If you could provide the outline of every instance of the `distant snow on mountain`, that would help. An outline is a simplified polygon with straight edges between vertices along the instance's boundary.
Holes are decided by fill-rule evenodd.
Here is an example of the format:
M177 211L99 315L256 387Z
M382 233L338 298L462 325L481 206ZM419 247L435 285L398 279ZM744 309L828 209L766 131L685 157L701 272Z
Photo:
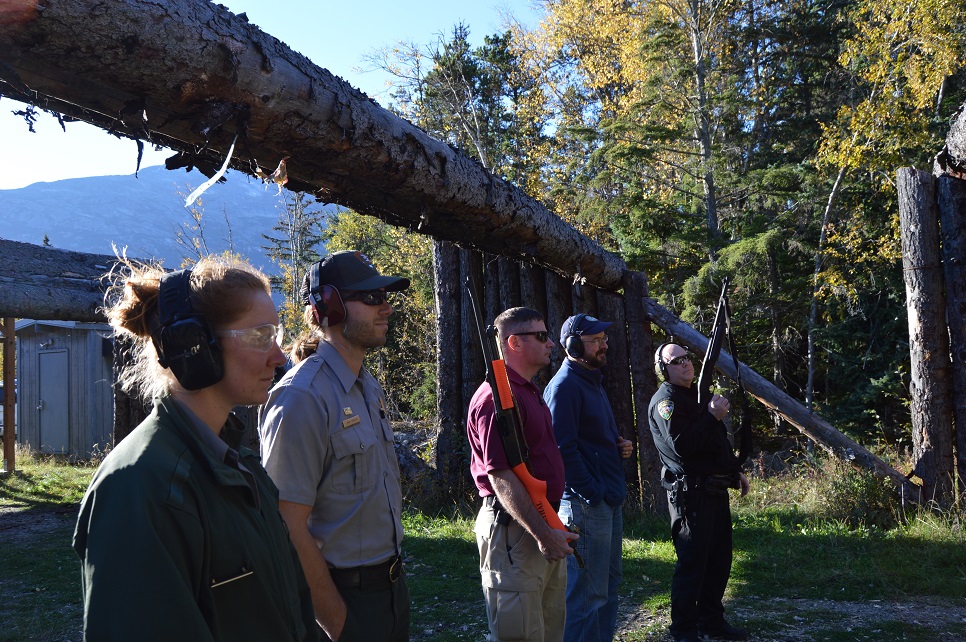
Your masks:
M177 243L177 231L182 224L194 224L190 211L183 206L186 196L207 179L199 172L170 171L157 165L143 169L136 176L107 176L36 183L16 190L0 190L0 238L41 245L45 234L54 248L102 254L113 254L112 243L120 250L126 247L128 257L160 260L168 268L177 268L188 251ZM278 196L278 189L231 170L226 174L227 182L211 186L201 198L205 238L209 252L216 253L232 248L266 273L278 272L265 255L263 234L271 233L285 207L286 190Z

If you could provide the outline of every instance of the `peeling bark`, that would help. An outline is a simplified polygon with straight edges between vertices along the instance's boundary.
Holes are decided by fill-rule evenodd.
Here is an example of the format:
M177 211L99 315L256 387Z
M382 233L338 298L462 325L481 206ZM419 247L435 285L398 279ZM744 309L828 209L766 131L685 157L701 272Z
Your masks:
M581 274L588 282L606 289L617 289L626 265L522 191L490 173L477 162L374 103L367 96L220 5L203 0L103 0L94 4L80 0L48 0L43 3L29 1L0 5L0 93L93 124L112 133L166 146L184 153L178 162L209 170L220 165L233 139L238 138L231 168L253 175L257 166L269 171L287 157L289 187L443 240L541 264L563 274Z
M952 410L956 441L955 445L960 498L966 496L966 322L966 222L966 181L948 176L938 178L937 189L946 294L946 315L949 333L952 380Z
M909 392L911 407L913 456L916 474L922 479L926 498L947 506L954 500L951 389L951 379L949 355L949 336L946 323L946 310L940 249L939 217L933 175L910 168L901 168L897 175L903 273L906 290L910 356L910 379Z

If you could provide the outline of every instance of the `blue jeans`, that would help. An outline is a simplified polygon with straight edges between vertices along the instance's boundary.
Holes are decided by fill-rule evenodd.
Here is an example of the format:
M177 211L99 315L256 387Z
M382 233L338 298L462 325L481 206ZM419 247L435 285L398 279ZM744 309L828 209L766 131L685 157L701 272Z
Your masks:
M623 527L621 506L610 506L604 502L591 506L576 498L572 500L562 499L559 514L562 521L567 526L576 525L580 536L575 548L584 562L584 567L580 568L574 556L567 556L567 613L564 638L564 642L608 642L614 639L616 628L618 605L618 588L622 578L622 535Z

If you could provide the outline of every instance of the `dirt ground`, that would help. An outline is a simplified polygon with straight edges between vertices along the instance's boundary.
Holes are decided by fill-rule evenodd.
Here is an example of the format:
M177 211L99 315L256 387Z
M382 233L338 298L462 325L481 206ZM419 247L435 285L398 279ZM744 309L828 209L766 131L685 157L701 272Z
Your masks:
M844 640L843 633L854 632L852 639L885 642L907 639L924 639L930 642L966 642L966 605L956 605L915 598L900 602L890 601L849 602L843 601L770 598L743 598L740 605L726 604L729 618L752 631L751 640L758 642L818 642L829 639ZM654 642L669 642L673 639L665 632L669 623L666 613L663 617L644 612L623 610L623 620L617 640L641 640L640 634L631 638L630 633L641 629L663 631L642 639ZM895 622L904 622L920 631L920 637L910 638L895 633ZM769 633L755 633L754 622L766 622Z
M853 640L870 640L882 642L905 639L926 639L932 642L966 642L966 595L957 603L913 597L902 601L879 601L855 602L757 597L743 597L740 602L726 605L733 620L754 631L757 622L768 634L753 634L752 640L759 642L817 642L830 639L843 640L843 633L854 632ZM0 508L0 547L16 544L20 545L39 535L69 529L76 518L76 506L58 509L28 510ZM667 633L667 612L658 615L637 609L624 600L621 608L618 640L646 640L652 642L669 642L671 638ZM910 638L895 633L897 623L904 623L918 631L918 637ZM655 631L642 637L641 631Z

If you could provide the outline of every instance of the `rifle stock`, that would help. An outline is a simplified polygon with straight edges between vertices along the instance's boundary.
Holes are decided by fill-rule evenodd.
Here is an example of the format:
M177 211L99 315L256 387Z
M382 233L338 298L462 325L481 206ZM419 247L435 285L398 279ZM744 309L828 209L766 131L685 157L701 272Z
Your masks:
M471 279L467 278L466 285L473 310L486 366L486 380L490 386L492 392L497 424L511 470L522 483L532 503L545 522L554 529L568 531L546 497L547 483L535 477L530 469L525 452L522 424L513 397L505 362L499 355L499 345L496 336L496 329L491 326L484 328L481 311L478 307ZM495 355L491 341L497 344L497 352Z

